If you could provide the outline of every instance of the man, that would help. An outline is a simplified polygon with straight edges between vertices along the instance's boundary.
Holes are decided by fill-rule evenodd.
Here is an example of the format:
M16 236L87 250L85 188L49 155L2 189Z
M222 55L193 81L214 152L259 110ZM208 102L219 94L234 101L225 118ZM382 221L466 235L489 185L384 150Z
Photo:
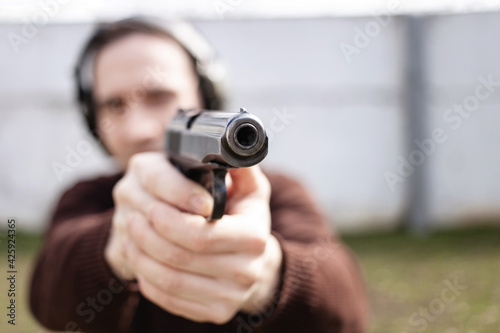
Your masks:
M164 26L140 19L130 19L102 26L90 40L85 49L77 71L79 98L87 123L109 153L116 158L124 171L120 174L80 183L64 194L56 210L37 263L32 282L31 303L32 312L41 323L51 329L71 331L104 332L363 332L366 327L367 308L366 298L357 267L346 249L330 232L324 219L300 185L284 176L262 173L259 167L229 170L226 214L213 224L205 222L212 209L211 195L201 186L187 179L170 164L162 151L166 126L180 108L219 108L222 100L215 83L209 77L210 60L203 59L187 41L199 37L190 32L188 40L181 42L180 25ZM152 69L161 76L154 77Z

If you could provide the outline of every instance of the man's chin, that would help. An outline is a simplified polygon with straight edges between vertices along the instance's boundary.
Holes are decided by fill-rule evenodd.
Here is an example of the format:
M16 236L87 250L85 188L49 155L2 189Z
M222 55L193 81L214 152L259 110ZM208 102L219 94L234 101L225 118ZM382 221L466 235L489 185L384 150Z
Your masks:
M165 150L161 148L145 148L143 149L138 149L135 151L134 151L133 155L140 153L151 152L162 152Z
M162 153L165 151L162 149L139 149L127 155L127 157L122 158L118 158L119 161L125 170L129 162L132 157L138 154L152 152Z

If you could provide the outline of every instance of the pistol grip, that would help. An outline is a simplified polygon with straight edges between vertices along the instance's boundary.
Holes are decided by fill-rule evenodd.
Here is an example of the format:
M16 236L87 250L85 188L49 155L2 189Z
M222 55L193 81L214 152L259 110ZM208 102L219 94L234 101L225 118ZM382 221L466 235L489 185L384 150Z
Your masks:
M211 170L212 174L211 185L211 189L207 188L212 194L214 201L213 206L213 210L211 216L206 220L211 221L220 219L224 215L226 203L226 195L227 193L226 188L225 181L227 170L226 168L215 168Z

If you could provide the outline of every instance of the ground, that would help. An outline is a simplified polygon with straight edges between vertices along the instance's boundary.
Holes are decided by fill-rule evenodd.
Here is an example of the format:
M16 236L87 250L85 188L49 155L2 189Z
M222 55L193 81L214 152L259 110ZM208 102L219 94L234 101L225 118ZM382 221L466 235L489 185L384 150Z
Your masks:
M345 237L346 241L358 256L367 282L373 312L371 332L388 333L424 332L431 333L500 333L500 229L467 229L435 233L431 236L423 237L410 236L403 233L377 234Z
M477 228L438 232L427 236L412 236L404 232L376 233L343 236L344 241L350 246L358 259L366 281L372 308L371 328L369 332L376 333L410 333L415 332L438 333L500 333L500 228ZM7 324L8 288L7 275L7 238L5 232L0 240L4 258L0 262L0 268L5 277L0 284L0 307L2 311L0 323L0 332L45 332L35 321L29 312L28 302L29 290L29 281L35 256L42 243L41 235L16 234L16 267L17 271L16 316L16 326Z

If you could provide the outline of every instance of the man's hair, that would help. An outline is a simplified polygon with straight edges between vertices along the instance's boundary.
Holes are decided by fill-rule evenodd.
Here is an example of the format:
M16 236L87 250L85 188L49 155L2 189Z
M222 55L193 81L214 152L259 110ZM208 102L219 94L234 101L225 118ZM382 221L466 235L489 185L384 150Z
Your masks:
M222 81L223 69L215 59L214 52L210 45L189 23L177 21L163 21L153 18L136 17L99 25L87 42L76 64L75 73L77 101L89 129L96 139L99 139L96 121L96 107L93 92L94 79L93 74L93 67L96 54L106 46L117 40L135 33L140 33L169 38L175 41L186 51L192 62L198 78L200 92L202 97L203 107L206 109L219 110L223 109L225 103L224 86Z

